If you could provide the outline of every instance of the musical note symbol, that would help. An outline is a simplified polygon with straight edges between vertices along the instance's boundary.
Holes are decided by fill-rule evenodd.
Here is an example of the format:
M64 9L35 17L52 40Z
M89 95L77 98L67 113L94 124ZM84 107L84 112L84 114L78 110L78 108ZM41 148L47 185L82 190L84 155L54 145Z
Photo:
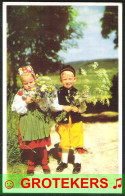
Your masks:
M117 182L120 181L120 184L118 184L119 189L121 186L122 188L122 178L118 178L120 179L116 179L116 185L112 187L114 188L112 189L116 189L117 187Z

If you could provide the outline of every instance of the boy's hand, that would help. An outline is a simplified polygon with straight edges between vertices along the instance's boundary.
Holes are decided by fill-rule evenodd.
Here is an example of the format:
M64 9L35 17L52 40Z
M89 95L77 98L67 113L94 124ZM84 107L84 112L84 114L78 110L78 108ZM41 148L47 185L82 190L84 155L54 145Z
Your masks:
M72 107L70 106L63 106L63 110L67 112L70 112L72 109Z
M28 96L25 101L27 104L34 102L33 101L31 96Z
M79 112L79 109L75 106L73 106L72 109L73 112Z

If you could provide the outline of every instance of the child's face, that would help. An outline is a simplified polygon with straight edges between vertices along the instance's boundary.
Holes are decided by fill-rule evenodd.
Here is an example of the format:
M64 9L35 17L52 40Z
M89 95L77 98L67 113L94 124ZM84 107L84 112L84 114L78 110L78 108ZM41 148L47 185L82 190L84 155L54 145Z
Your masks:
M69 89L73 86L75 81L76 81L76 77L74 75L71 71L65 71L61 74L61 78L60 79L62 83L65 88Z
M34 87L35 83L35 79L32 74L28 74L30 75L23 76L22 81L22 82L24 89L27 89L25 90L29 91Z

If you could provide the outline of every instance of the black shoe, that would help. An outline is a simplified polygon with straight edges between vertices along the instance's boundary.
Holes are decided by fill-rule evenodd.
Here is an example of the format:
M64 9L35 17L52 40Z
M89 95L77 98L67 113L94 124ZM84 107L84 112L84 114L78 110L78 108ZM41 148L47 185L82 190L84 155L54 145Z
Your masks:
M75 163L74 166L73 172L71 173L75 174L79 173L81 170L81 164L77 163Z
M50 174L50 169L43 169L44 174Z
M33 175L34 173L35 166L33 165L29 165L27 171L28 176L29 175Z
M42 165L42 167L44 174L50 174L50 169L47 163L46 165Z
M27 174L30 175L34 175L34 170L27 170Z
M66 167L67 169L67 164L62 162L61 162L57 168L56 169L57 172L62 172Z

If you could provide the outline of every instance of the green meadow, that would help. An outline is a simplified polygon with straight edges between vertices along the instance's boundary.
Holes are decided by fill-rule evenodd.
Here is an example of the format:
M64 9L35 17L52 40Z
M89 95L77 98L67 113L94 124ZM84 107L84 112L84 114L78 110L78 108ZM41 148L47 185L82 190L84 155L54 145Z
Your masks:
M94 73L92 73L94 72L89 70L89 65L93 63L93 62L97 62L99 64L98 69L102 69L101 68L105 69L107 73L110 80L112 80L114 75L116 75L118 72L118 60L116 59L111 59L107 60L100 60L90 61L86 61L76 62L70 63L74 68L76 71L76 76L77 80L76 81L75 86L78 90L82 90L83 87L82 86L87 83L91 86L93 86L97 83L97 79ZM56 72L56 73L52 75L50 74L49 76L52 80L54 85L55 83L58 89L61 85L60 79L59 72ZM89 74L86 76L84 76L80 74L80 70L81 68L87 71L88 71Z
M77 80L76 79L75 87L79 90L83 89L82 88L82 85L87 83L92 86L93 84L94 86L97 81L97 79L94 73L92 73L94 72L89 70L89 65L93 63L93 62L97 62L99 64L98 69L102 69L101 68L105 69L107 73L110 80L112 80L113 76L117 74L118 72L118 60L116 59L109 59L107 60L100 60L88 61L72 62L68 64L71 64L73 66L76 72L76 76ZM54 73L49 73L48 75L51 79L54 85L58 88L61 86L59 71L58 71ZM87 76L84 76L80 74L80 70L81 68L85 70L89 73ZM18 75L17 76L17 87L20 88L21 86L21 82ZM12 82L13 84L13 81Z

